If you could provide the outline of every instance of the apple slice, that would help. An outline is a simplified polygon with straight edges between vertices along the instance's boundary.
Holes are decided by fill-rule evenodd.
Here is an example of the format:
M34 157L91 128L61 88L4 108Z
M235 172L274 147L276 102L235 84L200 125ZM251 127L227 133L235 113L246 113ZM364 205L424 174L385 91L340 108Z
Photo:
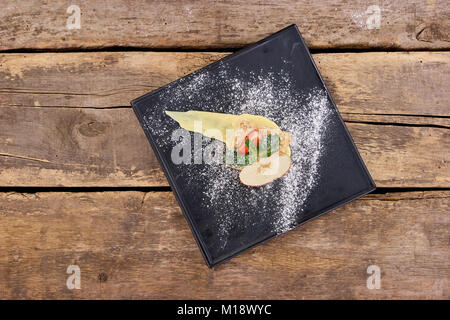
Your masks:
M255 187L261 186L270 183L275 180L285 175L289 171L291 164L291 160L289 156L284 154L280 154L277 152L269 157L265 158L260 158L260 160L242 169L239 175L240 181L245 185Z

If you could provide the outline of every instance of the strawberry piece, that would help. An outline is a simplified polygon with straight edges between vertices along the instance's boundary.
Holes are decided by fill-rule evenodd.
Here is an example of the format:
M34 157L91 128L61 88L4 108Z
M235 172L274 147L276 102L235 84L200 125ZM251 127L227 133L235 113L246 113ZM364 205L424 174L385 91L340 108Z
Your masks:
M246 138L250 140L255 146L258 146L259 143L261 138L260 135L259 131L255 129L248 134Z
M247 149L246 142L247 138L245 138L245 139L240 146L237 151L238 153L243 154L248 154L249 152L248 147Z
M244 140L241 144L237 151L238 153L243 154L248 154L249 152L247 145L247 140L249 140L254 146L258 146L259 143L261 138L259 133L257 129L253 130L246 136Z

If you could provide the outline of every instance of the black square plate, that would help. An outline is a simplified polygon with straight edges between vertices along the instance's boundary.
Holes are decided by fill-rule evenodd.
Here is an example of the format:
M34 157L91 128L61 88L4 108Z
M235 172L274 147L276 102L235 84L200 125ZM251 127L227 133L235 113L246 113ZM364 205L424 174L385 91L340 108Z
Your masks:
M222 59L148 94L133 100L131 104L164 171L207 263L211 267L233 256L365 194L375 189L375 185L366 168L296 26L292 25L259 42ZM194 110L233 114L244 114L261 115L275 122L282 130L291 133L291 166L286 175L266 185L259 187L249 187L239 181L239 171L222 164L207 164L202 161L202 152L193 151L191 164L173 164L172 152L181 139L171 135L181 126L164 111L185 111ZM203 148L216 144L217 140L205 138L200 134L184 130L190 142L200 139Z

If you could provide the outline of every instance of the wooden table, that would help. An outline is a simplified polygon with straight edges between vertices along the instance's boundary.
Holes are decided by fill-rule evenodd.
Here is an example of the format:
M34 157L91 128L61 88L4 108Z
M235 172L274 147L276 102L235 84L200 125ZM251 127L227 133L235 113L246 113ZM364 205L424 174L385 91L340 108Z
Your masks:
M282 1L268 2L249 0L211 3L207 1L61 1L28 1L22 5L3 0L0 12L0 219L0 298L230 298L304 299L309 298L426 298L449 299L450 188L450 5L445 0L409 1ZM376 192L330 213L212 269L206 267L186 222L137 120L129 106L130 100L206 65L292 23L298 25L362 155L379 188ZM81 289L69 289L66 284L69 265L79 266L81 273ZM379 266L381 273L381 289L369 289L366 283L370 265Z

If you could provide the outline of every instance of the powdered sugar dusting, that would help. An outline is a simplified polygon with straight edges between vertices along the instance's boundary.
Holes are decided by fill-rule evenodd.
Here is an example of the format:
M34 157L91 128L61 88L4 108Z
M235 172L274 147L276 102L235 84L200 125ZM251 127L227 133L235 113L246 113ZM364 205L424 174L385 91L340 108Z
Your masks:
M164 115L164 110L176 110L180 111L197 110L238 114L246 113L265 116L279 125L282 130L292 134L291 151L292 166L285 176L267 185L255 188L242 185L239 180L239 171L227 167L223 164L181 165L179 175L201 194L199 206L207 208L209 212L214 212L222 248L225 248L231 237L251 229L264 221L270 225L270 231L276 235L285 232L296 226L301 218L307 201L320 179L319 170L324 153L323 142L327 133L327 123L334 111L324 90L313 88L301 91L296 87L291 75L286 71L253 73L242 76L238 69L229 70L225 65L219 65L219 72L212 73L207 71L193 74L170 86L160 93L159 104L148 109L152 112L144 115L145 125L157 139L153 140L168 153L174 143L170 140L171 132L175 127L173 121Z
M320 159L323 153L322 140L325 134L326 122L329 116L330 111L327 98L323 92L319 93L315 92L308 95L306 112L296 117L292 123L287 125L293 134L293 141L291 145L292 151L292 159L293 163L291 169L284 178L280 202L289 205L285 205L281 207L279 219L276 220L275 229L277 233L283 233L293 227L296 221L297 215L303 211L303 204L307 199L310 193L316 185L318 181L318 171L320 164Z

